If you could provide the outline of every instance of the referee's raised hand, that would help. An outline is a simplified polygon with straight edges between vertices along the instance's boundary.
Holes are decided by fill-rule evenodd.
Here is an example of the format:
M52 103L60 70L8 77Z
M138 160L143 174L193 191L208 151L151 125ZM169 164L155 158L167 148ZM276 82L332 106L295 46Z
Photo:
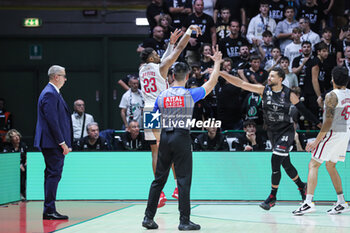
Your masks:
M216 46L212 46L213 55L208 55L208 57L209 57L215 62L220 62L220 64L223 60L222 59L222 54L219 50L219 48L217 44Z

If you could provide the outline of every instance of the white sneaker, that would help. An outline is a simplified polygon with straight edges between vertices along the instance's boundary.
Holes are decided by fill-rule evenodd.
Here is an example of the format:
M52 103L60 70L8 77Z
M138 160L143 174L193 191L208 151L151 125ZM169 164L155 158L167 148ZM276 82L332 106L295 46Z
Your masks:
M346 202L342 204L335 204L335 206L331 209L327 211L327 213L333 215L342 213L350 211L350 209L347 202Z
M315 212L316 210L315 206L313 202L309 203L306 203L305 200L300 207L296 210L292 212L295 216L296 215L300 216L306 214L304 213L308 213Z

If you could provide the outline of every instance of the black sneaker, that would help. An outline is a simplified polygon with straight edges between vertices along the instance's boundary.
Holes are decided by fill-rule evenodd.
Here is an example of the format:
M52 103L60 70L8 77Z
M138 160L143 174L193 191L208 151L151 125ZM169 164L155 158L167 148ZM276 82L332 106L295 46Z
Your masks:
M145 216L143 222L142 221L142 226L148 229L158 229L158 226L153 219L151 219Z
M302 199L303 202L306 198L307 190L307 183L304 183L304 187L302 188L298 188L299 191L301 195Z
M185 223L180 223L178 227L179 230L182 231L198 230L200 230L200 228L201 228L199 224L196 224L190 221L189 221Z
M275 206L276 201L276 197L271 194L270 194L268 198L263 202L259 205L262 209L266 210L270 210L271 207Z

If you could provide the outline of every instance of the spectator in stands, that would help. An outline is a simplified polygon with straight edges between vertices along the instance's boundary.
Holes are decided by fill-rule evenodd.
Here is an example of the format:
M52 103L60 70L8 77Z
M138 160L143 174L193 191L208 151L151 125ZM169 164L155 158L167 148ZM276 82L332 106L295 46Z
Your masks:
M292 105L291 112L292 119L294 122L295 133L293 147L292 151L304 151L307 143L307 138L305 133L299 132L298 134L297 130L300 130L299 122L302 122L304 125L303 120L304 122L305 118L298 110L294 105ZM300 87L294 86L291 88L291 92L295 93L298 98L300 98L301 94L301 90Z
M239 51L240 56L233 64L232 68L235 70L245 69L249 69L250 67L250 57L249 46L244 44L240 46Z
M136 77L134 78L138 78L138 74L129 74L127 75L119 80L118 79L118 84L126 91L127 91L131 88L128 85L130 79Z
M324 61L325 77L326 81L327 79L331 80L331 73L332 69L336 66L336 44L332 37L332 32L331 28L327 27L322 31L321 41L322 41L327 45L328 49L328 56L326 60ZM328 84L324 83L326 84L325 89L328 89L332 86L328 86Z
M150 27L150 31L153 31L153 28L156 26L159 19L160 15L165 14L169 13L168 12L165 6L165 4L163 4L163 0L152 0L151 4L149 5L148 6L146 12L147 19Z
M232 148L236 151L261 151L265 150L266 145L265 147L266 142L264 142L262 136L258 135L256 132L256 124L254 121L248 120L249 121L244 121L243 126L244 133L242 133L236 134L235 140L233 140L232 144Z
M244 45L249 45L249 43L245 38L240 35L239 26L239 22L236 20L231 20L230 23L230 35L220 41L219 42L219 48L223 55L223 57L227 57L231 58L234 62L238 60L240 58L240 54L239 51L241 46Z
M317 96L314 90L312 82L312 77L313 57L312 53L311 44L309 41L302 41L302 54L293 60L292 70L297 76L298 74L299 86L302 91L302 95L304 98L304 104L309 110L312 113L317 117L319 109L317 103ZM304 129L304 126L300 126Z
M334 24L333 20L336 12L334 12L333 7L334 9L334 4L335 0L322 0L324 1L319 1L319 4L321 4L321 8L323 9L323 13L325 18L327 27L333 27L334 25Z
M4 145L3 152L19 152L20 154L20 176L21 184L20 188L21 198L24 199L26 198L26 175L27 155L27 149L28 149L26 145L21 139L22 139L22 135L15 129L10 129L5 136L6 144Z
M241 93L241 89L229 83L224 79L220 77L220 86L217 92L217 119L222 121L222 130L233 130L242 128L241 109L241 102L240 98ZM232 72L232 60L229 58L224 58L224 61L222 65L222 70L223 70L231 74L235 74L235 72Z
M314 32L310 29L310 22L309 18L305 17L303 17L299 19L299 26L302 30L303 32L302 38L301 36L301 41L309 41L312 45L312 49L314 49L314 45L320 42L320 38L318 34Z
M217 0L205 0L203 1L204 5L203 12L208 15L212 17L214 16L214 8L216 1Z
M130 89L126 92L123 94L119 107L121 110L121 117L123 121L125 128L127 127L128 123L130 120L134 120L138 121L139 125L142 125L141 120L142 122L142 112L144 105L144 100L143 95L140 89L139 88L139 82L138 78L134 77L132 77L129 81L129 83Z
M269 17L275 20L277 24L284 19L284 13L286 6L287 8L287 3L283 0L268 0L269 6Z
M298 12L297 18L308 18L311 30L317 33L321 33L319 32L326 26L324 13L322 8L320 4L317 4L317 0L306 0L304 5L302 4ZM314 43L315 44L318 42Z
M337 63L338 65L342 65L342 60L344 59L345 55L344 53L347 46L350 46L350 27L348 26L344 26L346 27L343 27L339 35L339 39L337 43L336 51Z
M103 151L108 150L108 147L106 139L100 136L99 133L99 127L97 122L92 122L86 125L86 127L88 134L87 136L79 140L76 145L76 150L87 151Z
M198 87L203 85L207 80L208 82L208 76L203 76L201 71L201 67L200 63L195 62L197 63L191 63L191 72L190 77L187 82L187 84L194 84Z
M184 0L180 1L176 0L167 0L166 3L166 5L168 9L172 18L173 23L172 26L176 28L180 28L183 26L186 19L192 12L192 1L190 0Z
M283 56L280 60L280 66L283 70L285 73L285 78L282 83L284 85L290 88L294 87L298 87L298 78L295 73L289 71L289 65L290 61L289 61L288 57Z
M136 120L131 120L128 125L125 132L121 137L121 141L123 148L123 150L128 151L139 151L148 150L150 149L147 143L144 139L144 133L141 133L140 130L139 124Z
M243 72L243 79L247 79L250 83L258 84L258 83L262 84L267 80L268 74L265 69L260 68L260 66L261 60L259 56L255 55L253 55L250 60L251 64L251 67L248 69L244 69Z
M159 18L159 21L157 22L157 26L161 26L163 28L164 36L164 42L169 44L171 33L176 29L170 25L172 25L172 21L170 16L167 14L163 15L162 14Z
M201 73L203 75L209 75L209 68L212 68L214 64L214 63L210 57L208 57L212 55L212 49L211 44L206 43L202 45L200 49L201 57L200 63Z
M206 99L203 99L195 103L193 110L192 119L199 120L203 121L209 118L209 115L212 111L212 109L210 109L210 105L208 104ZM187 88L197 88L198 86L196 81L194 80L191 81L186 83ZM203 127L199 127L195 126L190 129L192 130L204 130L204 128Z
M269 17L269 5L266 0L261 0L260 5L260 9L259 7L260 14L259 14L252 18L249 24L247 34L247 38L250 43L258 45L263 42L262 41L262 33L267 30L268 30L274 34L276 28L276 24L275 20Z
M302 32L301 28L297 27L294 27L292 31L292 36L293 42L287 45L284 52L284 56L288 57L290 64L289 69L292 70L292 65L294 58L295 58L300 55L301 50L301 40Z
M341 66L347 67L346 68L348 71L349 77L350 75L350 45L348 46L346 46L344 53L345 58L341 59L339 63L340 67Z
M252 92L247 93L247 94L242 102L242 108L243 120L246 121L253 121L260 127L258 128L262 128L263 124L263 118L262 103L262 99L260 95L256 93Z
M268 60L265 64L264 69L269 73L272 69L276 67L280 67L280 59L282 58L280 49L278 47L274 47L271 52L272 58L273 59Z
M195 24L200 27L202 31L202 35L198 37L194 34L192 34L192 38L189 41L189 43L186 48L187 49L186 54L186 58L187 62L191 65L191 63L195 62L199 62L200 59L199 54L199 49L202 43L208 43L213 45L211 46L215 46L217 41L216 36L216 31L214 23L212 17L202 12L204 7L203 0L195 0L193 4L194 4L194 13L189 16L181 29L185 32L190 25Z
M261 63L262 67L264 67L267 61L268 61L272 59L272 50L274 47L273 41L273 37L272 33L268 30L267 30L263 32L262 37L263 42L258 45L258 46L255 44L253 45L255 50L256 50L261 58Z
M299 23L294 19L295 14L294 9L292 6L287 6L285 9L285 14L284 14L286 18L282 21L279 22L276 27L275 36L278 40L280 47L282 55L283 54L285 49L288 44L292 43L293 39L293 28L298 27Z
M321 96L321 94L327 90L331 87L331 79L326 79L326 76L331 78L331 74L326 75L325 62L328 56L328 47L324 42L320 42L315 45L315 48L317 55L313 60L312 63L313 63L312 70L312 82L313 88L317 96L317 98Z
M223 8L228 8L230 11L231 18L239 21L240 25L241 23L242 25L240 29L242 34L245 34L247 30L247 23L246 12L244 6L244 0L234 0L236 1L228 0L217 0L215 6L214 11L214 15L213 17L215 22L219 22L221 17L222 20L224 16L221 13Z
M285 0L285 2L286 2L288 6L292 6L294 8L295 14L296 16L298 12L298 10L300 7L300 0Z
M227 151L229 150L229 146L227 143L226 137L222 134L221 135L220 128L218 131L218 128L214 127L208 127L206 132L201 134L195 138L194 143L194 150L197 151Z
M216 24L216 34L218 43L223 39L229 36L230 34L230 20L231 16L229 8L225 7L220 10L220 19L217 20L215 26Z
M81 99L77 99L74 103L74 107L73 105L74 111L72 115L71 115L73 130L73 139L74 143L78 141L87 135L86 127L89 123L94 122L94 118L91 114L85 113L85 102Z
M3 143L4 142L6 141L5 137L7 133L12 127L13 121L11 112L6 111L5 106L5 100L4 98L0 98L0 139Z
M162 57L165 52L166 48L166 45L164 39L164 31L163 27L159 26L155 26L153 29L153 37L145 39L142 44L139 45L137 49L137 52L141 53L145 48L149 47L153 49L157 52L160 57Z
M200 117L203 113L204 117L203 119L212 118L216 118L216 93L213 89L213 91L207 95L205 99L202 100L197 102L194 107L194 115L193 113L194 118L198 120L202 120L202 118L197 118ZM208 81L209 77L209 73L202 74L201 69L201 67L199 63L192 63L191 68L192 69L191 76L188 80L186 86L190 88L202 86L204 83ZM199 114L195 114L197 111Z

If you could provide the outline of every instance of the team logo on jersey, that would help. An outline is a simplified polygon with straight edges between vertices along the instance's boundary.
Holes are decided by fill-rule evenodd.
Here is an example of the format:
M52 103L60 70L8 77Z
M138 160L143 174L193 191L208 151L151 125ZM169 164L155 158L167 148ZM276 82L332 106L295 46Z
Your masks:
M158 109L156 112L150 111L145 111L143 112L143 116L144 122L143 122L145 130L146 129L160 129L161 127L161 114Z

